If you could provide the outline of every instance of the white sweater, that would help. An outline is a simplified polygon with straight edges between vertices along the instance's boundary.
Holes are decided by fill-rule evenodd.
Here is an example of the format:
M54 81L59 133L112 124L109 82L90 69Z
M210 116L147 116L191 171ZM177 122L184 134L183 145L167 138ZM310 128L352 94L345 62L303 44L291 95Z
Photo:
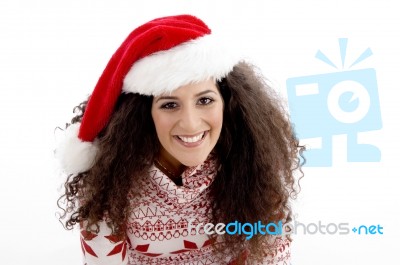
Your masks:
M235 261L227 257L222 261L213 256L211 242L201 226L196 234L196 225L210 223L210 212L209 187L215 176L215 165L213 160L208 160L203 164L196 167L189 168L182 174L183 186L178 186L160 170L154 166L150 170L150 178L141 181L140 196L130 200L132 212L127 224L127 240L119 241L111 234L111 230L104 222L100 224L99 234L87 233L85 227L81 227L81 243L83 252L84 264L89 265L120 265L124 264L137 265L163 264L167 265L184 264L198 265L213 264L235 264ZM290 256L289 241L277 237L275 243L278 247L277 253L273 256L266 257L263 264L280 265L289 264ZM190 232L188 225L191 221Z

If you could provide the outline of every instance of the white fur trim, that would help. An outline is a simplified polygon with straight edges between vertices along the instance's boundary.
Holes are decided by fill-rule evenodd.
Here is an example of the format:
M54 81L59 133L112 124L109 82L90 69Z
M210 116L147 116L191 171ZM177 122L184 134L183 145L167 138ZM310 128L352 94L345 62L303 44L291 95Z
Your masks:
M64 136L59 143L58 147L55 151L55 156L59 161L61 168L68 174L77 174L89 170L94 164L98 148L95 143L89 142L84 142L78 138L78 134L80 126L80 123L76 123L69 126L64 132Z
M210 78L218 80L227 75L241 59L237 52L233 52L224 45L224 41L216 39L214 35L207 35L187 42L165 51L161 51L145 57L133 64L130 70L124 79L123 86L123 92L129 92L157 96L162 94L171 92L181 86L206 80Z

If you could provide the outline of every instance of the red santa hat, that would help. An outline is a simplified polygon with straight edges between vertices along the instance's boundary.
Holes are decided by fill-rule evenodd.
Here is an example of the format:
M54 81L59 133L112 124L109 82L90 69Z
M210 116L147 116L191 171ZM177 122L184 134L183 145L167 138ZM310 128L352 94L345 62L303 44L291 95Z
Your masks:
M159 18L152 20L133 30L114 54L101 75L88 103L81 123L73 124L67 128L64 139L60 143L56 151L56 156L59 160L64 171L69 174L75 174L89 170L95 162L97 150L96 138L100 131L106 126L113 111L115 103L122 92L156 96L173 91L183 85L212 78L218 80L227 75L240 60L236 53L229 52L226 46L212 34L208 26L202 20L190 15L179 15Z

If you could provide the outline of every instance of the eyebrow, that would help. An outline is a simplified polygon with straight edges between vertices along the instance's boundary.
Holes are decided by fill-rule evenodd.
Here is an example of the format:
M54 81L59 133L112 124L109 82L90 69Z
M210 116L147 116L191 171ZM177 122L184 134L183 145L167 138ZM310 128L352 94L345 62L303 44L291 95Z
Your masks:
M170 100L174 100L178 99L178 97L170 96L163 96L159 97L156 101L156 103L160 100L166 100L164 99ZM195 97L199 97L199 96L212 92L210 93L218 94L215 91L211 90L206 90L201 92L200 92L195 95Z

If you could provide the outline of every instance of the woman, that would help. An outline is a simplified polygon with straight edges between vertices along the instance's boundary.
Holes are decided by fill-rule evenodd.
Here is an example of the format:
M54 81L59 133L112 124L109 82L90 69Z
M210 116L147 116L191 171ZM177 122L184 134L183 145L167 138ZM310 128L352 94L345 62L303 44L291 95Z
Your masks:
M58 202L64 210L61 219L69 230L79 223L81 231L81 242L85 264L290 264L290 238L274 229L256 231L249 224L287 223L291 220L289 197L295 194L294 170L300 169L298 157L302 152L280 99L266 83L255 67L228 52L228 48L217 41L206 24L194 16L180 15L155 19L140 26L131 33L111 58L89 99L76 107L79 112L65 130L65 138L55 152L64 170L69 176L65 184L65 192Z

